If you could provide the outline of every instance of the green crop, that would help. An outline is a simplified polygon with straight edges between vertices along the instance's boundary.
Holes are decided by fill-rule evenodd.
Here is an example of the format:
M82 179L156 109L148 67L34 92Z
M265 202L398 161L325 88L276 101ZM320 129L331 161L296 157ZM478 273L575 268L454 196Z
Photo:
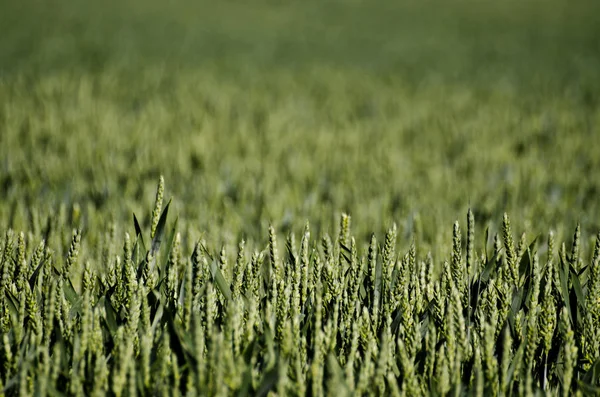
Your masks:
M600 391L600 200L599 128L600 124L600 3L593 0L422 1L384 0L250 0L244 1L178 0L36 1L0 1L0 394L7 395L500 395L598 395Z
M349 215L341 216L338 238L313 239L307 223L298 246L294 232L289 233L283 253L279 249L277 232L270 226L263 245L251 246L240 240L235 258L224 248L212 250L203 239L196 242L191 253L182 250L177 222L168 223L169 203L162 209L164 182L161 176L157 192L151 233L142 230L134 217L134 239L126 234L105 270L78 263L82 233L75 229L65 258L43 242L37 244L9 231L2 240L0 313L3 348L0 358L4 394L135 395L139 394L228 395L302 395L361 394L393 395L446 394L511 395L597 393L600 388L599 367L600 275L600 233L592 251L588 253L577 226L571 250L555 249L552 233L544 243L524 236L515 247L509 217L504 215L502 234L478 247L471 210L467 215L467 243L465 256L459 222L455 223L451 257L443 259L440 275L435 272L430 256L420 257L417 240L403 253L397 245L397 226L389 228L382 245L374 235L361 250L351 231ZM73 269L78 266L84 269L77 281Z

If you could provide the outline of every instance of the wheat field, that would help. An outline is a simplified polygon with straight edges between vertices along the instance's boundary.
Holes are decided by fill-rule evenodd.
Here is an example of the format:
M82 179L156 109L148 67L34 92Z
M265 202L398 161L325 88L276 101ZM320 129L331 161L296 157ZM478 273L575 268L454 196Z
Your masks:
M27 0L0 4L0 396L255 395L259 396L460 395L596 395L600 394L600 9L594 1L533 0L498 2L483 0L368 1L358 0L141 1Z

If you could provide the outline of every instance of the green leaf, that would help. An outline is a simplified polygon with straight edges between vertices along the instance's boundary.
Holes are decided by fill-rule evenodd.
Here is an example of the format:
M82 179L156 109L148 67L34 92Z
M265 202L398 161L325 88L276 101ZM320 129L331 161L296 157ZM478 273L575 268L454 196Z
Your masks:
M190 347L194 345L191 341L191 335L182 333L176 324L173 316L174 312L166 311L165 314L170 343L171 349L177 356L178 361L180 365L187 361L191 364L197 361Z
M342 243L340 241L339 245L341 249L341 251L340 252L345 261L349 264L353 263L352 262L351 257L352 256L350 248L349 248Z
M132 263L134 264L138 264L146 259L145 255L147 251L144 242L143 238L140 234L135 242L133 247L132 250ZM142 253L142 255L140 255L140 250ZM142 259L139 257L143 255ZM125 269L124 266L123 269Z
M200 249L202 250L203 254L207 256L211 261L215 259L214 258L212 254L209 251L204 244L200 244Z
M470 286L470 291L469 314L469 319L473 319L479 303L481 290L481 279L479 278L478 280L474 280Z
M513 356L513 359L510 364L507 374L507 379L509 383L509 385L512 384L515 371L517 364L521 364L518 362L521 361L523 356L524 350L526 343L521 343L519 347Z
M161 302L158 307L154 316L151 327L152 333L155 333L157 328L161 322L161 321L163 317L164 310L164 306Z
M365 300L367 296L367 293L364 284L364 282L360 282L359 295L361 299L361 300Z
M485 228L484 235L483 247L484 253L484 262L487 263L488 261L488 252L487 248L489 239L489 225Z
M168 263L169 257L170 254L172 249L174 240L177 233L178 220L179 218L177 217L172 227L170 235L168 239L168 244L167 248L168 249L163 252L162 260L161 261L162 265L159 270L161 276L165 276L165 271Z
M45 262L45 258L42 258L42 259L30 277L29 280L30 289L33 291L38 278L41 270Z
M564 305L566 307L570 318L573 325L574 319L571 310L571 305L569 295L568 280L568 264L561 263L563 266L558 266L558 272L560 281L560 285L561 289L560 290ZM563 262L562 259L561 257L561 262Z
M598 388L600 385L600 358L599 356L583 377L581 381L584 385L595 388L599 391Z
M391 328L392 332L397 332L397 331L402 320L402 312L400 309L396 309L392 314L393 318L392 325L391 323ZM433 303L429 303L427 310L429 310ZM394 315L395 312L395 317Z
M280 375L278 365L274 365L272 369L265 373L257 390L255 396L259 397L263 397L268 395L271 390L273 390L277 383Z
M63 289L65 298L72 304L70 305L75 305L80 299L80 298L73 285L70 279L67 278L63 284Z
M489 279L494 269L497 264L497 261L492 257L493 258L488 258L488 259L484 265L483 269L480 275L480 282L487 282Z
M591 384L580 380L580 381L577 382L580 389L583 393L584 396L589 396L591 397L600 395L600 387Z
M522 306L523 300L525 293L525 287L521 287L515 289L513 293L513 297L509 314L508 318L511 329L513 332L515 325L515 319L517 314ZM512 335L514 336L514 331Z
M8 308L11 313L15 319L18 318L18 314L19 300L7 289L5 289L5 295L8 299L5 300L7 303Z
M133 215L134 227L137 239L141 240L142 244L144 245L143 239L143 235L142 230L139 223L135 213Z
M111 336L116 334L118 326L117 321L117 314L112 305L110 299L103 297L104 301L104 305L106 314L106 322L109 330L111 334Z
M573 267L574 266L570 266L570 268L571 282L577 298L578 302L578 307L583 306L585 302L585 298L583 292L578 275L576 271Z
M139 282L142 278L145 267L147 264L147 257L141 259L136 268L136 277Z
M231 299L231 291L229 286L218 266L217 261L213 259L211 266L211 272L213 279L221 293L225 296L228 300Z
M79 314L81 314L82 308L83 298L80 298L76 303L72 305L71 309L69 311L69 319L73 319Z
M286 239L286 249L289 259L289 263L291 264L295 264L296 262L296 256L294 253L289 239Z
M58 277L62 276L61 272L60 271L56 266L52 265L51 264L51 269L53 274Z
M536 249L535 247L539 236L536 236L532 242L529 245L526 251L526 253L521 259L519 266L519 276L520 282L522 285L524 278L526 283L528 278L532 272L532 265L534 256L536 253ZM531 279L528 280L531 281Z

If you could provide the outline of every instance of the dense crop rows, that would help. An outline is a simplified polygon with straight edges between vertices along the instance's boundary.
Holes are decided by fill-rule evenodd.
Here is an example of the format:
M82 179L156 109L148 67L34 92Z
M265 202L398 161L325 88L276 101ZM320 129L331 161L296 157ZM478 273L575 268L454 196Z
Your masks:
M600 305L599 269L600 193L600 3L595 0L419 0L227 0L106 0L0 1L0 395L407 395L599 395Z
M394 224L380 242L374 235L364 249L351 233L350 216L341 216L338 236L314 237L308 224L298 237L291 232L283 245L271 226L265 246L250 247L240 240L235 259L224 249L209 249L201 239L186 253L176 224L167 223L169 203L163 208L163 185L161 177L149 234L142 230L134 216L134 235L125 234L119 246L105 246L102 269L80 263L82 234L76 229L65 257L42 242L8 230L2 242L0 298L2 387L6 395L39 395L63 393L71 395L179 395L265 395L272 391L280 395L418 395L423 394L532 395L539 390L566 397L574 392L597 393L600 389L600 328L600 234L588 259L578 225L571 246L557 245L551 233L543 244L524 235L515 241L508 215L504 216L501 235L487 236L479 246L472 212L468 211L465 234L458 221L454 226L451 257L433 258L418 251L418 240L403 253L396 247L397 230ZM84 268L81 277L74 282L77 267Z

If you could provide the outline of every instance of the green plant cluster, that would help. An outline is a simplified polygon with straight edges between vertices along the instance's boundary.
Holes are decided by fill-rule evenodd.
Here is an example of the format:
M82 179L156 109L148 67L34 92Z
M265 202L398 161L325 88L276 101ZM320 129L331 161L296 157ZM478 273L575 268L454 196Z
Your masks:
M454 224L451 256L442 259L439 272L431 255L419 255L417 240L403 253L397 246L397 227L392 225L380 242L374 234L363 250L351 232L350 216L342 215L337 236L314 237L308 224L298 237L291 231L282 245L274 228L269 227L264 247L247 245L240 240L235 259L224 248L211 250L203 239L196 242L191 253L184 251L176 222L167 222L170 201L163 209L164 181L160 178L149 234L143 231L134 215L134 237L126 233L119 247L107 247L103 271L81 263L82 232L75 230L65 257L57 255L53 247L8 230L0 246L1 388L3 395L289 395L506 395L593 395L600 392L600 233L589 259L585 253L578 225L571 246L557 245L551 232L543 244L524 235L516 240L508 216L504 216L501 235L489 236L486 230L482 244L478 246L473 213L469 210L464 234L458 221ZM75 282L76 267L84 268L80 278Z
M593 0L452 0L301 0L175 0L52 0L0 1L0 393L6 395L361 395L477 394L482 395L598 395L599 308L598 261L600 146L600 2ZM168 204L162 174L168 182Z

